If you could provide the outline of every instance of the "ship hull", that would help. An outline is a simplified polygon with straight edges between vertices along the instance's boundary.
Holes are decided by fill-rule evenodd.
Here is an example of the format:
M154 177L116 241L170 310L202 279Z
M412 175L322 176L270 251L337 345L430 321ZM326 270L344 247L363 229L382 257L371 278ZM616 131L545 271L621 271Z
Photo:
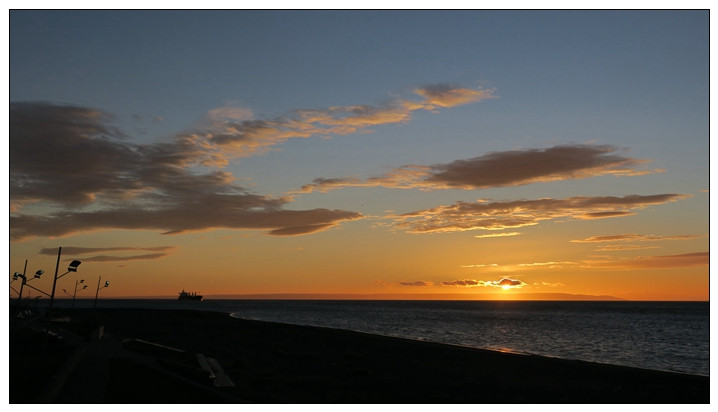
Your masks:
M187 296L185 297L179 297L178 300L181 301L202 301L204 297L200 296Z

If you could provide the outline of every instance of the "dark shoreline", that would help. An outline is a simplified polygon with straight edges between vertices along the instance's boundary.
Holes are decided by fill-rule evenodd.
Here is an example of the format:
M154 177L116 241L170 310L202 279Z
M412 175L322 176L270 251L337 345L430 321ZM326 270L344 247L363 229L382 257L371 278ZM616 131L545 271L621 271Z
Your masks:
M63 384L56 384L56 394L51 403L425 403L710 403L709 377L485 350L341 330L238 319L223 313L188 310L106 309L56 310L54 315L72 318L72 322L54 323L55 327L73 330L85 339L76 345L65 342L64 347L85 348L73 369L65 365L57 368L72 369ZM41 344L36 340L19 339L33 325L29 320L20 323L11 319L10 348L10 403L38 403L36 392L13 396L24 382L40 378L23 366L33 362L31 346ZM235 387L215 387L196 362L197 352L216 360ZM72 386L89 381L102 388L103 394L88 402ZM181 353L127 340L134 338L186 351ZM104 339L91 341L92 330L103 325ZM58 350L63 358L70 358L69 350ZM89 376L98 372L101 380ZM114 341L116 349L108 349Z

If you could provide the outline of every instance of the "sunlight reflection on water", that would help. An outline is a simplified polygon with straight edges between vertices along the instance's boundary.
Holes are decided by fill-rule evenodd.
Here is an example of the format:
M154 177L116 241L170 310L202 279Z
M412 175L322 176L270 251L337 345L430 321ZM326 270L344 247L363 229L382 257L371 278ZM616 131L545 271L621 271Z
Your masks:
M368 302L295 301L282 303L260 303L256 306L250 305L237 313L238 317L354 330L385 335L432 341L508 352L529 354L707 375L709 371L709 305L704 303L609 302L494 302Z
M240 318L353 330L369 333L509 352L623 365L643 368L709 375L710 329L710 304L706 302L589 302L509 301L409 301L210 300L201 302L180 302L169 300L102 300L98 307L135 307L161 309L194 309L224 312ZM76 307L91 306L92 300L78 301ZM69 300L56 305L70 305Z

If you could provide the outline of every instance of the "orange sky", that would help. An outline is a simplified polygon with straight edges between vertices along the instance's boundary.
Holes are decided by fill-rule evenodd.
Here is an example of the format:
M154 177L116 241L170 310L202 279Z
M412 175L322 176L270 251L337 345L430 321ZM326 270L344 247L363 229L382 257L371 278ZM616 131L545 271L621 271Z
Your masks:
M50 291L59 247L63 247L61 270L74 258L83 261L78 271L59 280L58 290L72 288L79 278L91 285L78 296L93 299L98 278L112 282L101 297L174 297L183 289L211 296L266 294L303 294L347 297L566 298L606 296L642 300L709 300L709 205L708 12L700 11L410 12L354 11L90 12L11 11L8 208L10 273L46 271L30 284L43 291ZM13 282L9 294L16 297L20 281ZM31 297L43 294L26 288Z

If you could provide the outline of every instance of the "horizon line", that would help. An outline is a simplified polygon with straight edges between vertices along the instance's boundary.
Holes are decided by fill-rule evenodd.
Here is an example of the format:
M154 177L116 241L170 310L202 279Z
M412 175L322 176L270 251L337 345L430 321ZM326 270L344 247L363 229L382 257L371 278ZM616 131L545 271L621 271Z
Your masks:
M606 295L594 295L559 293L531 293L509 294L485 294L451 293L438 294L378 293L357 294L341 293L256 293L254 294L211 294L203 295L205 300L394 300L417 301L421 300L430 301L572 301L593 301L660 302L710 302L710 299L629 299ZM148 299L177 300L176 295L149 295L145 296L111 296L103 297L102 300L125 299ZM77 299L87 300L92 298L83 298L77 297Z

